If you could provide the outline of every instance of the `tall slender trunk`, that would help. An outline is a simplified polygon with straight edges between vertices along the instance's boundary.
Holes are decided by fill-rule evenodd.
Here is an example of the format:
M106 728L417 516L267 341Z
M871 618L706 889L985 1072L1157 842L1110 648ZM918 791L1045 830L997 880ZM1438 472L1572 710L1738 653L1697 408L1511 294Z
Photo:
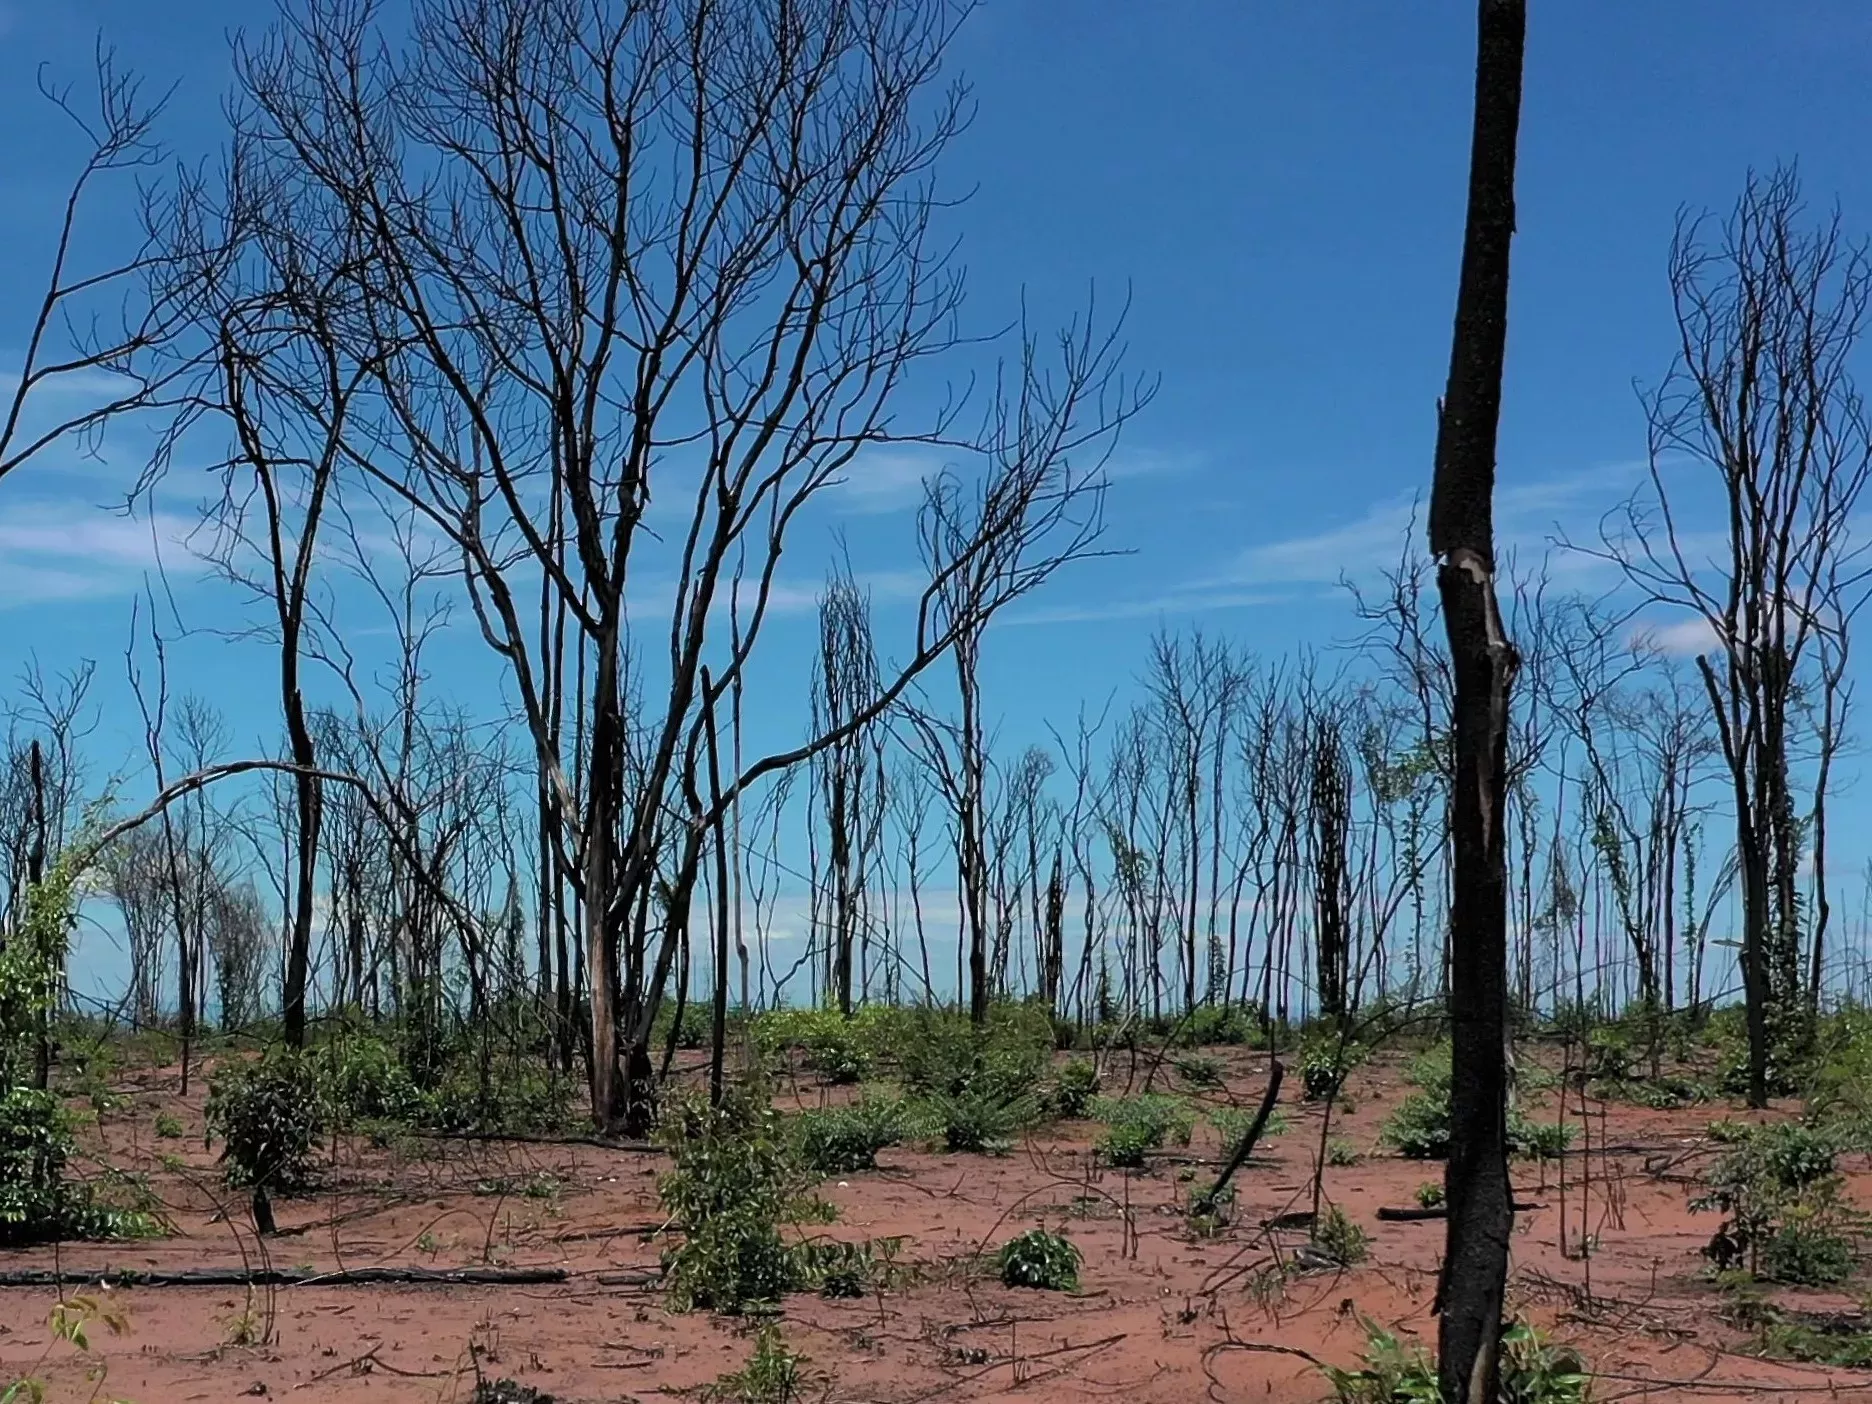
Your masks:
M1508 1036L1505 815L1509 694L1518 660L1504 628L1496 597L1492 505L1505 343L1526 12L1525 0L1480 0L1474 124L1464 247L1447 392L1440 410L1429 524L1454 678L1450 979L1453 1065L1462 1072L1452 1085L1447 1240L1439 1291L1441 1393L1450 1404L1493 1404L1497 1394L1499 1344L1513 1213L1507 1157Z

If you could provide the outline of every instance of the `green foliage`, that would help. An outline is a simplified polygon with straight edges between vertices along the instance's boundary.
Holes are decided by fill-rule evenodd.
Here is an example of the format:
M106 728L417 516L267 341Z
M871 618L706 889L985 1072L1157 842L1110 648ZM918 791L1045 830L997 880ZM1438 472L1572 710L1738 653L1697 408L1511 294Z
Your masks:
M1415 1200L1419 1206L1428 1209L1442 1206L1445 1201L1445 1186L1439 1181L1426 1181L1419 1184L1414 1193Z
M421 1117L426 1124L442 1132L503 1131L546 1133L563 1130L571 1116L570 1106L575 1090L573 1083L559 1076L554 1069L536 1060L526 1059L484 1071L470 1057L452 1057L433 1095L427 1099Z
M1340 1404L1442 1404L1434 1359L1420 1347L1407 1347L1374 1320L1360 1317L1368 1340L1358 1369L1346 1370L1328 1365L1323 1368ZM1500 1398L1503 1404L1589 1404L1591 1378L1576 1351L1549 1343L1528 1323L1518 1320L1504 1329L1501 1339Z
M184 1135L185 1129L180 1119L171 1113L164 1112L158 1114L154 1120L153 1133L158 1139L179 1139Z
M1328 1139L1325 1149L1325 1161L1328 1166L1340 1168L1350 1167L1359 1163L1361 1156L1357 1149L1347 1140L1337 1137Z
M1425 1051L1414 1060L1407 1077L1421 1089L1406 1097L1387 1120L1382 1132L1383 1139L1407 1159L1435 1160L1447 1158L1450 1140L1450 1047L1445 1041ZM1562 1154L1572 1138L1572 1128L1561 1123L1539 1123L1529 1120L1517 1107L1510 1110L1508 1136L1511 1153L1535 1159L1553 1159Z
M810 1065L820 1072L826 1081L834 1085L855 1085L871 1075L873 1060L869 1041L862 1026L833 1012L826 1012L810 1026L801 1040Z
M137 1187L125 1176L107 1176L99 1186L70 1182L64 1172L74 1147L69 1117L56 1094L16 1085L0 1092L0 1246L22 1246L55 1239L116 1240L152 1237L160 1228L148 1210L149 1197L143 1192L127 1209L105 1202L98 1191Z
M1346 1077L1368 1059L1369 1051L1356 1041L1343 1039L1338 1030L1321 1028L1310 1033L1301 1045L1299 1061L1303 1099L1310 1101L1324 1100L1342 1087Z
M1691 1202L1692 1209L1721 1211L1726 1217L1704 1251L1719 1271L1742 1270L1761 1280L1824 1286L1845 1280L1853 1272L1858 1217L1844 1199L1844 1181L1836 1167L1836 1147L1825 1135L1792 1123L1757 1127L1731 1146L1708 1171L1706 1192Z
M1338 1265L1351 1266L1363 1261L1368 1255L1369 1239L1364 1229L1355 1222L1338 1205L1331 1205L1315 1220L1310 1239L1312 1247L1321 1255Z
M1077 1119L1085 1117L1102 1083L1095 1064L1087 1059L1071 1059L1058 1070L1048 1101L1054 1115L1068 1119Z
M719 1404L791 1404L801 1398L806 1385L808 1358L793 1351L787 1346L776 1324L766 1324L757 1332L753 1354L743 1370L723 1375L704 1392L704 1397Z
M1224 1152L1232 1152L1241 1142L1253 1122L1255 1113L1246 1108L1226 1107L1209 1112L1209 1119L1216 1132ZM1283 1110L1276 1108L1270 1115L1262 1131L1264 1137L1284 1135L1291 1129L1291 1120Z
M1215 1004L1204 1004L1195 1009L1181 1027L1179 1042L1191 1047L1203 1047L1221 1045L1234 1046L1254 1044L1259 1035L1259 1030L1252 1016L1252 1011L1238 1006Z
M998 1251L997 1260L1001 1281L1007 1286L1056 1291L1076 1291L1079 1285L1078 1271L1082 1261L1079 1251L1065 1235L1037 1227L1012 1238Z
M959 1153L1003 1153L1016 1133L1037 1119L1040 1106L1035 1098L1024 1093L1010 1095L991 1084L980 1086L967 1086L959 1093L940 1093L930 1096L924 1104L927 1117L948 1151Z
M417 1087L392 1045L368 1033L349 1031L322 1047L319 1066L324 1096L335 1118L342 1124L372 1121L420 1123L431 1118L435 1108Z
M1219 1238L1233 1220L1237 1193L1232 1185L1225 1185L1219 1194L1212 1192L1212 1187L1197 1187L1190 1191L1186 1213L1186 1222L1192 1233L1199 1238Z
M56 1096L25 1087L11 1087L0 1098L0 1244L14 1245L60 1236L72 1215L63 1175L64 1164L72 1149L70 1127Z
M41 1372L62 1343L90 1360L83 1377L93 1386L90 1399L102 1398L109 1365L102 1355L93 1355L90 1338L92 1325L102 1324L114 1335L121 1335L127 1328L127 1319L121 1307L105 1298L81 1295L61 1298L53 1307L48 1319L50 1339L30 1370L0 1391L0 1404L41 1404L45 1397L45 1382Z
M1189 1053L1175 1059L1172 1064L1180 1078L1188 1085L1199 1088L1213 1088L1221 1085L1225 1076L1222 1061L1213 1055L1200 1053Z
M1441 1095L1426 1091L1412 1093L1402 1101L1383 1125L1382 1138L1407 1159L1444 1159L1448 1153L1450 1135L1448 1094L1446 1088Z
M224 1143L222 1156L229 1185L289 1194L306 1189L314 1180L314 1160L321 1147L326 1111L314 1065L304 1056L282 1047L256 1060L234 1058L222 1062L211 1079L207 1108L207 1125Z
M841 1174L876 1169L876 1151L900 1143L905 1133L906 1110L902 1101L864 1099L851 1106L808 1111L795 1118L800 1158L806 1169L821 1175Z
M40 1038L55 1006L70 931L75 920L82 841L51 864L40 882L26 887L17 927L0 944L0 1088L20 1087L30 1083Z
M1043 1012L1016 1006L999 1010L986 1028L978 1031L965 1018L943 1011L911 1011L897 1029L898 1057L904 1085L914 1093L933 1098L959 1098L972 1093L1010 1104L1035 1091L1048 1065L1052 1045L1051 1024Z
M658 1182L662 1205L683 1228L683 1243L664 1256L672 1306L679 1311L700 1307L734 1314L752 1304L771 1302L804 1284L800 1257L781 1239L780 1224L799 1220L809 1211L805 1177L795 1160L778 1116L759 1094L740 1088L731 1090L716 1109L700 1098L674 1100L664 1120L661 1136L673 1159L673 1169Z
M1133 1168L1143 1165L1147 1152L1162 1148L1168 1139L1187 1146L1194 1126L1193 1116L1179 1099L1159 1094L1145 1094L1126 1098L1097 1098L1090 1109L1095 1118L1108 1124L1109 1129L1098 1145L1109 1165Z

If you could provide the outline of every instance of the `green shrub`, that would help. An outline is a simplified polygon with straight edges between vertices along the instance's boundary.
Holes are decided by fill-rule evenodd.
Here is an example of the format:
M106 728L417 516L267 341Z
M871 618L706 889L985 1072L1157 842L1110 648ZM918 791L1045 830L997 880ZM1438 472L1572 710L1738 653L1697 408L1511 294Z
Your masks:
M1064 1064L1056 1075L1049 1102L1053 1114L1066 1119L1078 1119L1086 1116L1093 1099L1099 1091L1101 1080L1094 1063L1086 1059L1073 1059Z
M1450 1141L1450 1106L1448 1081L1431 1081L1423 1089L1406 1097L1387 1120L1382 1131L1383 1139L1407 1159L1434 1160L1447 1158ZM1510 1111L1508 1132L1511 1153L1533 1159L1554 1159L1561 1155L1572 1140L1573 1128L1567 1124L1533 1122L1516 1108Z
M1000 1250L997 1258L1001 1281L1008 1286L1057 1291L1077 1291L1081 1254L1066 1236L1037 1227L1010 1239Z
M1403 1347L1397 1336L1369 1318L1360 1317L1368 1339L1359 1368L1350 1371L1331 1366L1322 1367L1340 1404L1442 1404L1435 1360L1420 1347ZM1501 1336L1500 1393L1501 1404L1586 1404L1590 1397L1590 1376L1576 1351L1550 1344L1525 1321L1517 1321L1505 1328Z
M800 1158L806 1169L821 1175L843 1174L875 1169L877 1151L900 1143L905 1133L905 1107L900 1101L866 1099L848 1107L808 1111L796 1118Z
M1591 1029L1586 1038L1585 1074L1593 1081L1622 1082L1629 1078L1636 1063L1636 1057L1630 1037L1621 1027L1603 1025Z
M1256 1113L1245 1108L1228 1107L1216 1109L1209 1114L1209 1120L1217 1133L1220 1144L1226 1154L1238 1147L1252 1124ZM1293 1124L1284 1110L1276 1108L1270 1115L1262 1131L1263 1138L1287 1134Z
M1337 1264L1351 1266L1363 1261L1369 1253L1369 1242L1367 1233L1337 1205L1332 1205L1315 1220L1310 1237L1311 1246L1322 1256Z
M1836 1151L1830 1138L1800 1125L1778 1124L1755 1128L1729 1147L1708 1171L1706 1192L1691 1202L1694 1210L1720 1210L1726 1217L1704 1251L1719 1271L1741 1270L1764 1280L1823 1286L1843 1281L1853 1271L1858 1217L1844 1200L1844 1182L1836 1167Z
M452 1061L432 1097L426 1099L425 1120L436 1129L449 1133L488 1132L550 1133L563 1129L571 1117L571 1101L575 1091L574 1084L537 1060L528 1059L494 1068L485 1076L469 1059Z
M722 1375L704 1391L704 1398L719 1404L793 1404L802 1397L806 1386L807 1357L794 1352L786 1345L777 1324L766 1324L758 1331L753 1352L747 1365L740 1371Z
M59 1236L70 1216L70 1205L63 1177L64 1165L73 1148L69 1124L57 1096L25 1087L12 1087L0 1099L0 1244L15 1245Z
M1189 1046L1198 1047L1221 1045L1236 1046L1253 1044L1259 1036L1259 1029L1253 1017L1253 1011L1237 1006L1206 1004L1198 1007L1190 1015L1184 1026L1185 1037Z
M678 1311L701 1307L735 1314L751 1304L772 1302L803 1284L800 1258L782 1239L780 1224L796 1221L809 1211L805 1176L795 1161L777 1115L759 1094L739 1088L730 1091L717 1109L697 1097L674 1101L660 1133L674 1166L658 1183L662 1204L684 1231L681 1245L665 1254L664 1265L672 1306Z
M1224 1078L1223 1064L1220 1059L1212 1055L1200 1053L1189 1053L1175 1059L1173 1065L1179 1077L1190 1086L1200 1088L1211 1088L1220 1086Z
M1100 1098L1095 1100L1090 1109L1095 1118L1108 1124L1109 1130L1098 1147L1112 1166L1134 1168L1143 1165L1147 1152L1162 1148L1166 1141L1173 1139L1183 1145L1188 1145L1194 1123L1192 1115L1180 1100L1160 1094L1144 1094L1126 1098Z
M1121 1123L1110 1128L1097 1144L1097 1149L1108 1165L1117 1168L1140 1168L1145 1165L1149 1151L1161 1147L1161 1137L1153 1137L1149 1127L1138 1123Z
M1225 1185L1218 1194L1213 1192L1211 1187L1197 1187L1190 1191L1186 1213L1186 1222L1192 1233L1199 1238L1218 1238L1233 1221L1236 1193L1233 1185Z
M1324 1100L1342 1087L1346 1077L1368 1059L1368 1051L1356 1041L1344 1040L1337 1030L1321 1029L1309 1035L1302 1044L1299 1058L1304 1101Z
M1015 1134L1038 1118L1038 1102L1026 1094L1008 1096L992 1086L969 1087L957 1094L936 1094L926 1101L927 1114L947 1150L959 1153L1000 1153L1006 1150Z
M1445 1186L1439 1181L1424 1181L1417 1186L1414 1196L1418 1206L1428 1209L1440 1207L1445 1203Z
M963 1017L940 1012L919 1011L900 1026L898 1057L905 1087L927 1097L957 1098L972 1093L1010 1103L1026 1097L1037 1088L1050 1060L1051 1026L1045 1017L1005 1011L985 1029L978 1031Z
M158 1139L180 1139L184 1134L184 1126L180 1119L171 1113L164 1112L157 1115L154 1121L153 1132Z
M258 1060L231 1059L220 1064L211 1079L206 1111L208 1129L222 1138L226 1180L231 1186L251 1188L266 1193L292 1194L308 1188L314 1180L316 1156L321 1148L326 1111L313 1063L290 1049L276 1049Z
M810 1064L832 1085L855 1085L870 1076L872 1069L872 1054L864 1031L856 1024L835 1013L828 1013L808 1028L802 1043Z
M1347 1140L1337 1137L1331 1137L1327 1142L1325 1149L1325 1159L1328 1166L1343 1168L1358 1164L1362 1157L1357 1149Z
M1448 1095L1446 1089L1442 1095L1425 1091L1409 1094L1387 1120L1382 1131L1383 1139L1407 1159L1444 1159L1448 1153L1450 1135Z
M321 1051L320 1069L323 1094L336 1119L347 1125L363 1121L421 1122L430 1108L394 1049L387 1042L369 1035L349 1034L326 1045Z

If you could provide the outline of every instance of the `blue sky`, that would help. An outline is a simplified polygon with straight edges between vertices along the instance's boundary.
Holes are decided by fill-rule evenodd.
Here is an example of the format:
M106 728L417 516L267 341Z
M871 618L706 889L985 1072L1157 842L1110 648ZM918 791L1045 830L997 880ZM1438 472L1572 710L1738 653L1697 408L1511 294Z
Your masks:
M1268 653L1349 636L1351 622L1335 578L1392 561L1412 497L1428 482L1435 404L1447 363L1470 121L1475 9L1468 2L989 0L966 26L954 57L973 84L979 112L943 167L949 188L976 191L955 218L975 316L985 325L1011 316L1023 292L1041 322L1069 315L1093 284L1107 307L1130 295L1130 365L1162 376L1160 395L1128 433L1115 464L1108 544L1132 554L1083 566L1009 616L987 645L988 704L1016 740L1130 685L1152 629L1198 623ZM1586 528L1636 480L1644 431L1632 381L1661 375L1672 349L1663 262L1678 205L1727 205L1749 167L1797 157L1814 204L1838 198L1851 224L1872 228L1872 169L1864 160L1872 60L1872 8L1842 0L1771 6L1751 0L1567 0L1535 5L1529 35L1509 360L1501 449L1502 527L1528 550L1560 523ZM32 90L36 67L82 82L99 33L156 88L177 85L164 136L184 156L213 149L233 27L264 24L268 5L227 0L0 0L0 237L0 365L11 357L47 227L43 203L66 179L78 147ZM0 486L0 673L12 677L30 652L52 667L95 656L105 697L119 696L128 602L148 562L149 530L95 512L136 466L137 441L121 435L106 466L55 462ZM819 579L840 526L881 562L903 547L907 498L881 470L794 548L798 581ZM229 709L242 736L272 733L263 655L218 640L186 646L173 666ZM200 586L178 595L191 625L233 622L226 593ZM803 612L775 631L776 667L794 660L808 633ZM98 742L131 753L138 734L108 708ZM103 235L121 229L129 211L98 208Z

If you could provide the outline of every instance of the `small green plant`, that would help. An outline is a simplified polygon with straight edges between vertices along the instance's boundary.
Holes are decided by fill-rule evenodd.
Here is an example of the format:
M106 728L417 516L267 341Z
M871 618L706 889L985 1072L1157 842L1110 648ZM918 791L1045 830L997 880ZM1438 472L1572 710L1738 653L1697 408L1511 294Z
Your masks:
M997 1154L1005 1152L1015 1134L1035 1120L1039 1109L1036 1100L1026 1093L1011 1096L991 1087L970 1087L959 1093L933 1095L927 1102L928 1116L947 1150L952 1152Z
M1226 1107L1211 1111L1209 1118L1224 1153L1232 1152L1241 1142L1253 1122L1255 1113L1244 1108ZM1262 1137L1280 1136L1291 1130L1292 1122L1284 1110L1276 1108L1270 1115L1262 1130Z
M1150 1151L1161 1146L1161 1138L1154 1136L1148 1126L1136 1123L1124 1123L1112 1126L1098 1142L1097 1149L1107 1164L1114 1168L1140 1168L1145 1165Z
M1236 1195L1233 1185L1223 1187L1218 1195L1208 1187L1193 1188L1190 1192L1186 1212L1186 1222L1192 1233L1198 1238L1216 1238L1222 1235L1233 1220Z
M810 1028L802 1042L809 1062L832 1085L856 1085L871 1075L872 1057L860 1026L834 1013L827 1013Z
M1396 1335L1369 1318L1360 1317L1368 1340L1358 1369L1347 1370L1329 1365L1322 1367L1340 1404L1442 1404L1435 1360L1422 1347L1403 1345ZM1590 1404L1590 1376L1578 1354L1571 1349L1550 1344L1526 1322L1518 1320L1505 1328L1501 1336L1500 1393L1501 1404Z
M876 1169L877 1151L900 1143L905 1133L905 1107L899 1101L864 1099L849 1107L807 1111L796 1118L800 1158L806 1169L822 1175L844 1174Z
M1414 1197L1419 1206L1426 1209L1433 1209L1442 1206L1445 1201L1445 1186L1439 1181L1424 1181L1417 1186Z
M1441 1404L1442 1397L1434 1363L1422 1347L1403 1345L1397 1336L1372 1319L1361 1318L1367 1342L1359 1357L1362 1365L1350 1370L1326 1364L1322 1368L1340 1404Z
M1175 1059L1173 1065L1179 1077L1189 1086L1199 1088L1213 1088L1221 1085L1224 1078L1224 1068L1220 1059L1214 1055L1203 1053L1188 1053Z
M48 1319L50 1338L31 1370L0 1390L0 1404L41 1404L45 1397L45 1383L41 1373L59 1345L63 1343L89 1359L83 1377L93 1386L91 1398L95 1400L102 1395L108 1368L106 1359L92 1354L90 1332L93 1325L102 1324L113 1335L122 1335L128 1328L124 1312L106 1297L82 1295L64 1298L53 1307Z
M665 1273L672 1304L678 1311L699 1307L735 1314L755 1303L771 1302L804 1284L801 1259L782 1239L779 1225L808 1217L815 1202L806 1193L807 1177L797 1165L776 1113L757 1091L737 1087L714 1109L704 1099L677 1099L667 1113L661 1135L674 1164L658 1185L663 1205L683 1229L682 1245L665 1254Z
M1195 1124L1194 1117L1185 1103L1174 1097L1152 1093L1122 1098L1096 1098L1090 1109L1092 1116L1115 1130L1120 1127L1142 1127L1150 1148L1159 1148L1169 1142L1188 1146Z
M323 1093L335 1119L344 1124L373 1121L414 1123L428 1119L434 1110L429 1099L422 1094L392 1046L371 1034L348 1031L322 1048L319 1066Z
M1344 1266L1353 1266L1363 1261L1369 1253L1369 1239L1364 1229L1351 1219L1340 1206L1332 1205L1315 1219L1310 1238L1311 1245L1318 1254L1332 1262Z
M1299 1058L1303 1099L1310 1101L1321 1101L1339 1091L1348 1075L1368 1059L1368 1050L1356 1041L1344 1039L1336 1030L1322 1029L1310 1034L1302 1044Z
M762 1325L756 1335L754 1350L743 1370L722 1375L705 1392L705 1398L718 1404L792 1404L801 1397L807 1381L806 1370L809 1358L790 1350L776 1324Z
M171 1113L165 1112L157 1115L154 1121L153 1132L158 1139L180 1139L185 1133L185 1129L180 1119Z
M1360 1153L1352 1143L1342 1138L1334 1137L1328 1139L1325 1148L1325 1159L1328 1167L1343 1168L1357 1165L1362 1158Z
M1844 1181L1837 1169L1835 1145L1825 1135L1795 1124L1777 1124L1754 1128L1716 1161L1707 1175L1705 1193L1692 1201L1693 1210L1720 1210L1726 1217L1704 1250L1718 1272L1742 1271L1759 1279L1806 1285L1826 1285L1844 1281L1854 1269L1859 1218L1844 1199Z
M1065 1235L1037 1227L1017 1236L1003 1245L996 1258L1003 1285L1055 1291L1076 1291L1079 1284L1078 1274L1081 1261L1080 1252Z
M1049 1101L1053 1114L1064 1119L1077 1119L1085 1117L1100 1087L1100 1078L1094 1063L1086 1059L1072 1059L1063 1065L1056 1076Z
M258 1060L233 1059L220 1065L211 1080L207 1109L208 1128L222 1137L226 1180L232 1186L252 1189L255 1225L263 1235L274 1231L270 1195L298 1193L311 1185L324 1130L324 1104L311 1062L292 1050L279 1049Z

